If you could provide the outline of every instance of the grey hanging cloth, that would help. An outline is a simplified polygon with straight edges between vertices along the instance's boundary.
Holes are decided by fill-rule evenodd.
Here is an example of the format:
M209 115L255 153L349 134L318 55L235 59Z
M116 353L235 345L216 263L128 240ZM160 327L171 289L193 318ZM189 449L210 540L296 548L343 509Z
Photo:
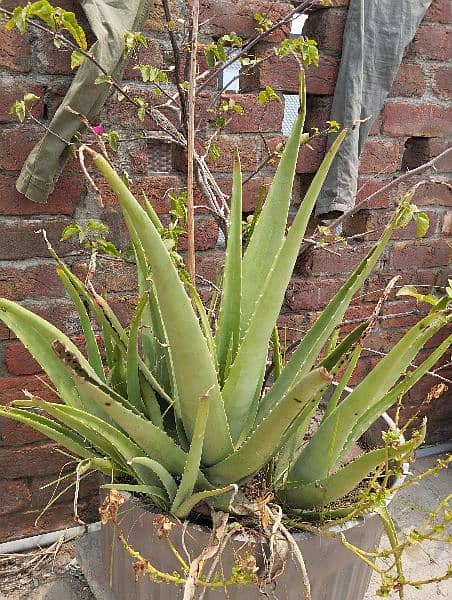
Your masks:
M371 127L373 119L378 116L396 75L406 48L413 38L417 28L432 0L350 0L343 41L342 57L333 102L331 117L342 125L348 125L357 120L371 118L350 132L343 143L333 163L316 206L316 214L325 218L336 216L353 207L357 190L359 157ZM331 136L327 143L331 144L335 136Z
M103 73L90 61L86 60L78 70L66 95L48 128L57 135L47 132L28 157L16 184L17 190L33 201L40 203L46 202L70 154L68 146L64 140L70 141L76 133L83 129L80 119L64 110L67 106L84 115L91 121L99 111L108 97L110 89L108 84L95 85L94 80ZM155 0L79 0L88 19L91 30L97 40L89 50L94 59L116 79L121 77L125 66L124 35L127 31L139 31L143 24Z

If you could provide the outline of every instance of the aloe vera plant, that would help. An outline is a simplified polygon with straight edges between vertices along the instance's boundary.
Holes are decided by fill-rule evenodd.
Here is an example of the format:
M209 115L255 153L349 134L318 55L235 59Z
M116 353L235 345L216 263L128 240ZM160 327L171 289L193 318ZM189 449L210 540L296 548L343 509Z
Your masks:
M407 457L422 440L421 436L366 453L349 464L343 464L344 455L374 421L423 376L451 345L451 335L415 369L407 370L421 348L452 319L445 300L437 304L427 316L415 324L351 393L342 394L360 354L360 340L366 326L359 326L325 354L323 350L340 324L352 298L377 264L394 230L404 224L410 207L403 202L378 241L332 299L284 365L274 353L278 365L271 387L266 387L265 375L270 340L277 341L275 326L313 207L333 159L347 131L342 131L326 155L289 228L288 217L299 147L304 140L305 91L302 83L300 113L289 138L269 192L245 250L242 238L242 179L239 156L235 157L229 231L218 320L213 328L194 286L183 278L161 236L162 225L149 203L140 204L103 155L91 151L94 166L117 195L135 252L139 299L130 327L124 329L106 300L76 277L55 254L57 272L78 311L86 342L87 358L61 331L25 308L6 299L0 299L0 318L22 341L47 374L61 403L52 403L32 396L1 409L0 414L38 429L79 459L79 475L99 470L113 479L106 487L147 494L154 505L184 519L200 501L233 508L244 500L238 488L265 468L268 483L286 510L322 512L324 507L348 494L373 470L385 461ZM342 372L338 392L331 396L320 425L308 441L303 441L311 419L335 377ZM92 317L101 333L106 358L103 364Z

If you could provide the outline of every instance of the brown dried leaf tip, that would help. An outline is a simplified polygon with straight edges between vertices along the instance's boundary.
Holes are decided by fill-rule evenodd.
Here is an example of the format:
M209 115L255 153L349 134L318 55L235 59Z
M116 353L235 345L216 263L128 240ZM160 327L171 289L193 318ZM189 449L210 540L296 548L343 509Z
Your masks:
M153 521L153 523L156 528L156 534L158 539L168 538L173 528L175 527L175 523L173 522L167 517L163 515L158 515Z
M116 490L109 490L109 491L105 499L99 509L101 519L101 523L104 525L111 521L116 524L117 518L118 510L121 505L125 502L125 498Z

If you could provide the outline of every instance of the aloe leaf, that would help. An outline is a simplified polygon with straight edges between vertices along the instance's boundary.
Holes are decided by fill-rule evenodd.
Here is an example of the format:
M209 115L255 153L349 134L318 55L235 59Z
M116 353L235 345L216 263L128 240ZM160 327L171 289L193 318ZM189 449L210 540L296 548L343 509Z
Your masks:
M50 439L60 444L74 454L83 458L96 458L97 456L93 448L89 446L81 436L68 429L62 425L48 418L30 411L13 408L4 409L0 407L0 415L27 425L43 434Z
M157 506L164 507L166 508L168 503L164 490L157 486L119 483L114 483L112 484L104 484L100 487L103 489L114 489L112 490L131 492L136 494L141 493L149 495L152 499L154 504Z
M264 399L261 409L264 413L289 388L295 378L309 371L316 360L323 346L333 331L341 321L355 293L362 285L374 268L390 239L393 231L393 223L391 223L380 239L332 299L313 325L303 338L297 348L291 356L282 374L274 384ZM331 355L342 352L341 343ZM323 365L328 369L329 365ZM357 327L355 332L360 331Z
M355 424L345 444L341 454L343 455L368 429L382 414L395 404L398 398L405 395L438 361L450 347L452 343L452 334L442 342L421 365L416 368L410 373L406 374L400 382L384 396L381 400L368 410L364 414Z
M322 423L300 454L290 474L291 479L307 482L311 482L325 478L328 474L331 465L335 463L343 450L345 444L356 422L375 406L397 381L404 371L429 339L443 327L452 320L452 316L439 313L435 313L427 316L412 327L392 349L372 370L350 394L338 406Z
M290 228L286 238L274 262L263 287L260 279L259 286L261 291L254 313L223 388L223 396L233 441L239 437L242 425L245 421L262 369L266 361L268 344L275 323L280 312L286 289L291 277L308 222L319 192L328 172L330 166L347 132L345 129L332 144L311 184ZM285 380L286 367L275 385L283 379ZM244 271L244 281L246 276Z
M146 291L149 295L149 302L143 313L143 323L145 327L142 334L142 338L144 362L148 367L156 376L156 380L160 382L164 390L171 396L172 390L171 386L172 382L169 375L170 365L168 346L165 330L162 321L157 299L153 288L150 269L148 264L139 238L132 224L125 213L125 218L133 246L136 259L139 292L142 296Z
M16 335L47 374L54 385L60 398L67 404L80 408L84 406L73 380L52 349L53 342L57 340L64 344L76 357L85 370L95 379L99 379L97 375L89 363L71 340L55 327L42 318L34 314L25 308L6 299L0 299L0 318Z
M424 431L407 442L396 447L382 448L366 453L327 477L302 486L299 482L289 483L285 485L280 495L283 500L295 508L311 508L326 505L344 496L355 488L373 469L389 460L399 460L411 454L425 440L425 427Z
M195 286L190 282L186 283L189 287L190 294L195 307L198 314L201 326L210 353L215 365L216 365L216 347L215 342L210 325L210 321L203 303L201 298Z
M89 414L82 410L67 406L45 401L38 398L33 398L33 400L24 400L16 403L18 406L35 407L42 409L51 416L72 429L80 436L84 437L101 455L110 457L113 462L117 464L124 470L130 473L131 469L127 465L127 460L132 457L124 456L117 446L125 436L121 433L100 419ZM114 442L114 433L118 433L118 444ZM104 436L105 430L110 435ZM137 447L138 455L140 449Z
M242 266L242 173L238 151L234 159L232 193L231 197L230 220L228 231L228 241L227 245L223 279L223 288L216 339L217 357L220 382L224 381L226 360L230 346L232 362L236 354L239 341L241 310Z
M185 466L187 456L162 429L160 429L151 422L126 407L123 403L119 402L89 381L81 379L75 372L74 377L78 379L81 387L87 395L101 407L140 449L131 459L144 453L162 464L168 471L181 474Z
M127 214L141 241L145 254L154 276L154 284L170 347L182 419L189 438L193 433L199 399L208 391L211 405L203 452L204 462L209 465L217 462L232 452L233 448L215 368L207 343L200 328L197 317L171 258L155 226L121 179L101 155L96 154L94 158L95 165L104 176L117 196L123 210Z
M139 464L147 468L157 476L161 482L168 496L169 503L172 503L177 492L177 485L174 479L168 471L158 462L148 457L139 457L132 459L131 464Z
M216 465L210 467L204 471L209 480L218 485L224 485L235 482L240 482L253 475L269 462L271 458L278 450L285 432L290 425L321 389L332 380L324 367L311 372L300 380L294 387L274 408L267 416L254 430L248 439L230 456Z
M162 429L163 427L163 418L161 413L160 406L155 394L154 389L150 385L140 373L140 380L141 398L142 398L144 414L158 427Z
M71 280L60 266L57 269L57 273L70 296L78 313L84 336L88 360L94 370L98 376L100 380L105 381L105 378L102 360L90 319L84 304Z
M143 405L141 395L141 391L139 367L138 336L141 323L141 317L148 301L148 296L146 293L139 301L130 325L129 332L129 336L127 350L127 395L129 402L139 410L143 411Z
M189 451L181 481L175 498L171 507L172 514L178 514L178 510L182 504L192 496L200 468L202 452L204 440L210 407L210 402L209 395L207 394L199 400L194 430Z
M181 503L173 515L180 519L186 519L196 505L209 499L223 495L232 492L233 494L237 487L234 483L230 485L222 488L195 493L185 501Z
M250 239L243 258L243 273L241 317L241 335L245 333L254 310L257 301L262 292L262 284L266 280L275 258L283 244L289 208L292 196L292 191L300 145L303 138L303 130L306 113L306 88L304 74L301 74L300 85L300 112L287 142L265 202Z
M333 411L336 408L349 381L352 376L362 352L362 347L358 345L355 348L350 358L348 366L334 390L328 403L324 414L323 419L326 419Z

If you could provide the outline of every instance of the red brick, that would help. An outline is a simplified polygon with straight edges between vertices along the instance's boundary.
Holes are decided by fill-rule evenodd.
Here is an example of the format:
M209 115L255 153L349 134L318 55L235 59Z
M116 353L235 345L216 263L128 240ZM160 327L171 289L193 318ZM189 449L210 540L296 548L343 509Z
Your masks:
M416 324L428 311L429 305L417 303L413 298L404 300L400 299L399 301L391 302L386 304L383 309L383 315L388 318L391 314L395 317L382 319L380 323L384 329L389 329L402 328L406 330ZM403 314L405 313L410 313L405 316L395 316L398 314Z
M232 95L223 95L222 99L228 101L229 97L244 108L244 114L231 116L231 120L226 129L231 132L236 133L243 133L272 132L281 130L284 109L282 102L272 101L265 105L260 105L255 94L236 94Z
M62 255L66 254L74 250L77 246L76 242L69 240L63 243L58 242L62 229L73 221L63 218L57 221L39 220L22 220L13 222L9 221L2 223L2 234L0 237L0 260L16 260L20 259L42 257L46 258L50 255L41 233L37 233L38 230L43 229L47 230L48 237L57 252Z
M363 178L358 179L358 188L355 203L357 204L373 194L385 186L389 182L377 180L374 178ZM380 194L373 200L369 203L364 205L364 209L370 209L387 208L390 204L390 191L387 191Z
M50 38L47 35L45 38L41 38L38 45L38 71L41 73L64 75L72 75L75 73L70 67L72 50L62 47L57 49Z
M303 34L308 37L315 39L318 43L320 52L333 55L340 56L342 49L342 42L344 29L347 16L347 11L342 9L337 9L333 8L328 10L319 10L310 15L304 27Z
M137 283L136 268L134 264L125 263L119 262L105 261L98 256L96 273L93 282L95 288L98 293L109 293L131 291L135 291ZM79 262L72 265L72 270L82 281L86 277L88 265L87 262Z
M277 321L278 330L283 344L288 344L300 340L303 334L308 330L309 326L308 318L304 315L288 314L280 315Z
M201 252L196 255L196 273L206 280L213 283L217 282L220 271L224 264L224 252L210 251L212 252Z
M59 279L56 274L54 263L29 266L22 268L5 266L0 269L0 296L17 301L32 298L41 298L60 297L65 294L64 289Z
M158 176L148 176L140 178L135 178L132 185L132 191L138 199L142 198L142 193L144 192L158 214L164 214L168 212L169 206L169 201L168 192L173 189L181 189L183 186L182 181L179 177L173 176L160 175ZM105 181L99 178L96 182L101 191L103 201L106 206L118 207L119 204L114 193Z
M447 266L450 262L452 258L451 250L445 240L430 240L426 241L411 241L395 242L391 262L391 267L397 269L406 270L412 268L423 268L443 266Z
M451 47L450 42L450 29L447 25L431 24L423 24L418 28L411 46L411 53L422 58L429 58L435 60L449 60Z
M154 34L156 31L163 32L167 33L167 27L166 23L165 16L162 4L162 0L156 0L153 2L153 6L150 10L148 18L143 28L145 30L151 30ZM173 19L177 19L179 13L178 8L174 1L175 0L169 0L169 5L170 9Z
M13 375L29 375L38 374L42 372L40 365L36 362L26 348L19 342L14 341L8 344L5 349L4 360L9 373Z
M450 144L447 139L439 138L420 138L414 137L408 139L405 145L405 151L403 156L402 169L413 169L433 159L446 150L450 148ZM438 172L448 172L452 171L452 151L442 159L435 163L435 167Z
M250 213L254 211L258 197L260 189L263 186L268 190L272 182L272 177L260 177L258 176L243 184L243 213ZM230 196L232 187L232 180L228 177L223 179L218 179L218 183L223 192L229 196Z
M334 255L322 249L317 249L310 252L305 258L302 264L297 266L302 274L308 275L315 274L329 274L333 275L343 273L350 273L366 255L371 246L362 243L356 244L350 243L347 247L334 249L340 253L340 256Z
M18 448L4 448L0 449L0 479L16 479L31 476L40 476L58 473L63 466L67 464L69 458L56 451L56 445L52 444L46 444L37 446L25 446Z
M219 228L217 223L213 218L202 217L195 220L195 242L196 250L208 250L215 247L218 239ZM187 243L186 236L182 234L179 244L179 249L183 252L187 250Z
M31 498L30 495L30 491L25 481L16 480L18 481L0 481L0 497L2 501L0 505L0 516L5 517L3 516L12 513L22 511L28 507L29 507Z
M372 274L368 280L365 293L362 297L363 301L368 302L368 301L375 302L380 298L391 279L397 275L402 275L402 277L397 283L396 287L391 293L389 299L394 301L397 289L404 285L412 285L419 286L423 292L428 293L432 292L431 288L436 282L435 272L427 270L418 269L407 271L401 274L394 271Z
M320 63L318 67L310 66L306 71L306 79L307 93L315 95L332 95L334 92L339 65L339 60L333 57L322 55L320 58Z
M446 124L452 121L452 108L447 108L442 106L425 104L414 104L398 102L387 102L384 109L383 125L382 130L384 134L398 136L435 137L443 137L447 135L447 129Z
M329 301L338 290L344 281L343 279L324 279L320 280L310 279L292 279L286 291L285 302L291 311L297 312L305 310L316 310L327 305Z
M55 476L48 476L41 478L35 478L30 482L31 504L31 508L40 508L47 505L56 487L55 481ZM81 481L78 497L82 500L91 498L94 502L99 494L100 479L98 474L94 473ZM74 488L71 488L57 500L57 505L72 503L74 496ZM64 484L60 484L57 489L57 493L60 493L69 482L69 481ZM52 483L53 485L44 488L42 487Z
M40 518L41 508L29 511L22 511L10 515L1 519L0 524L0 540L4 541L23 538L23 537L34 536L46 532L57 531L64 528L76 526L73 514L73 503L66 505L59 505L49 508ZM88 500L79 503L78 508L80 517L87 522L94 522L98 517L98 499L88 501ZM35 523L39 516L38 524Z
M260 87L263 88L269 86L276 90L288 93L298 94L299 90L299 81L300 73L299 66L295 58L291 56L282 59L272 56L271 58L264 61L258 66L259 72Z
M38 140L42 138L43 132L35 128L23 126L19 127L0 130L0 169L11 170L17 171L21 169L25 160Z
M401 143L397 140L377 139L369 138L365 145L360 158L360 173L393 173L399 170L401 161L400 152Z
M448 23L452 22L452 8L451 3L447 0L433 0L423 20L428 22L431 21L435 22Z
M313 139L308 143L301 146L298 158L297 167L297 173L315 173L318 169L322 161L326 147L326 137L318 137Z
M132 172L134 174L141 174L146 173L149 167L149 154L145 148L141 148L129 152L130 162L131 160Z
M32 93L38 96L42 99L45 92L43 86L21 78L5 78L0 81L0 123L9 123L13 122L17 123L17 116L10 114L10 109L15 100L22 98L25 93ZM44 105L42 100L33 105L32 113L37 119L42 118Z
M124 79L141 79L141 75L139 70L134 69L135 66L139 64L148 64L161 69L164 65L163 58L158 41L147 35L147 46L145 47L141 46L137 47L130 58L124 75Z
M447 212L449 213L444 213L442 223L441 231L444 236L447 236L452 237L452 212Z
M451 98L452 94L452 67L440 67L434 71L433 76L433 88L436 93L442 98L447 100Z
M85 192L86 186L84 180L79 176L71 176L63 175L56 184L55 189L48 199L47 203L38 203L30 201L16 190L16 182L17 176L4 175L0 175L0 215L19 216L52 214L73 215L77 204Z
M443 184L438 182L430 182L418 187L413 198L413 203L420 206L424 206L429 205L450 207L452 204L452 192L447 184Z
M0 27L0 66L9 70L19 72L26 72L30 71L29 57L30 47L27 38L19 33L16 29L7 32L4 27Z
M410 97L423 95L426 89L426 78L422 66L418 64L402 63L395 79L392 85L389 95L393 97L395 96Z
M219 172L232 173L233 163L236 148L240 154L241 163L243 172L249 171L254 172L257 166L257 141L255 137L246 137L242 136L230 137L221 136L218 141L218 145L220 149L220 157L218 161L214 162L208 158L208 164L212 172Z
M290 9L287 3L267 0L229 0L226 2L223 0L201 0L201 8L200 19L203 24L202 28L202 32L213 36L218 36L222 35L226 32L234 31L245 38L251 38L255 36L257 24L253 17L255 13L266 12L272 21L276 22L286 15ZM282 38L282 33L280 32L275 34L271 37L271 41L275 41Z

